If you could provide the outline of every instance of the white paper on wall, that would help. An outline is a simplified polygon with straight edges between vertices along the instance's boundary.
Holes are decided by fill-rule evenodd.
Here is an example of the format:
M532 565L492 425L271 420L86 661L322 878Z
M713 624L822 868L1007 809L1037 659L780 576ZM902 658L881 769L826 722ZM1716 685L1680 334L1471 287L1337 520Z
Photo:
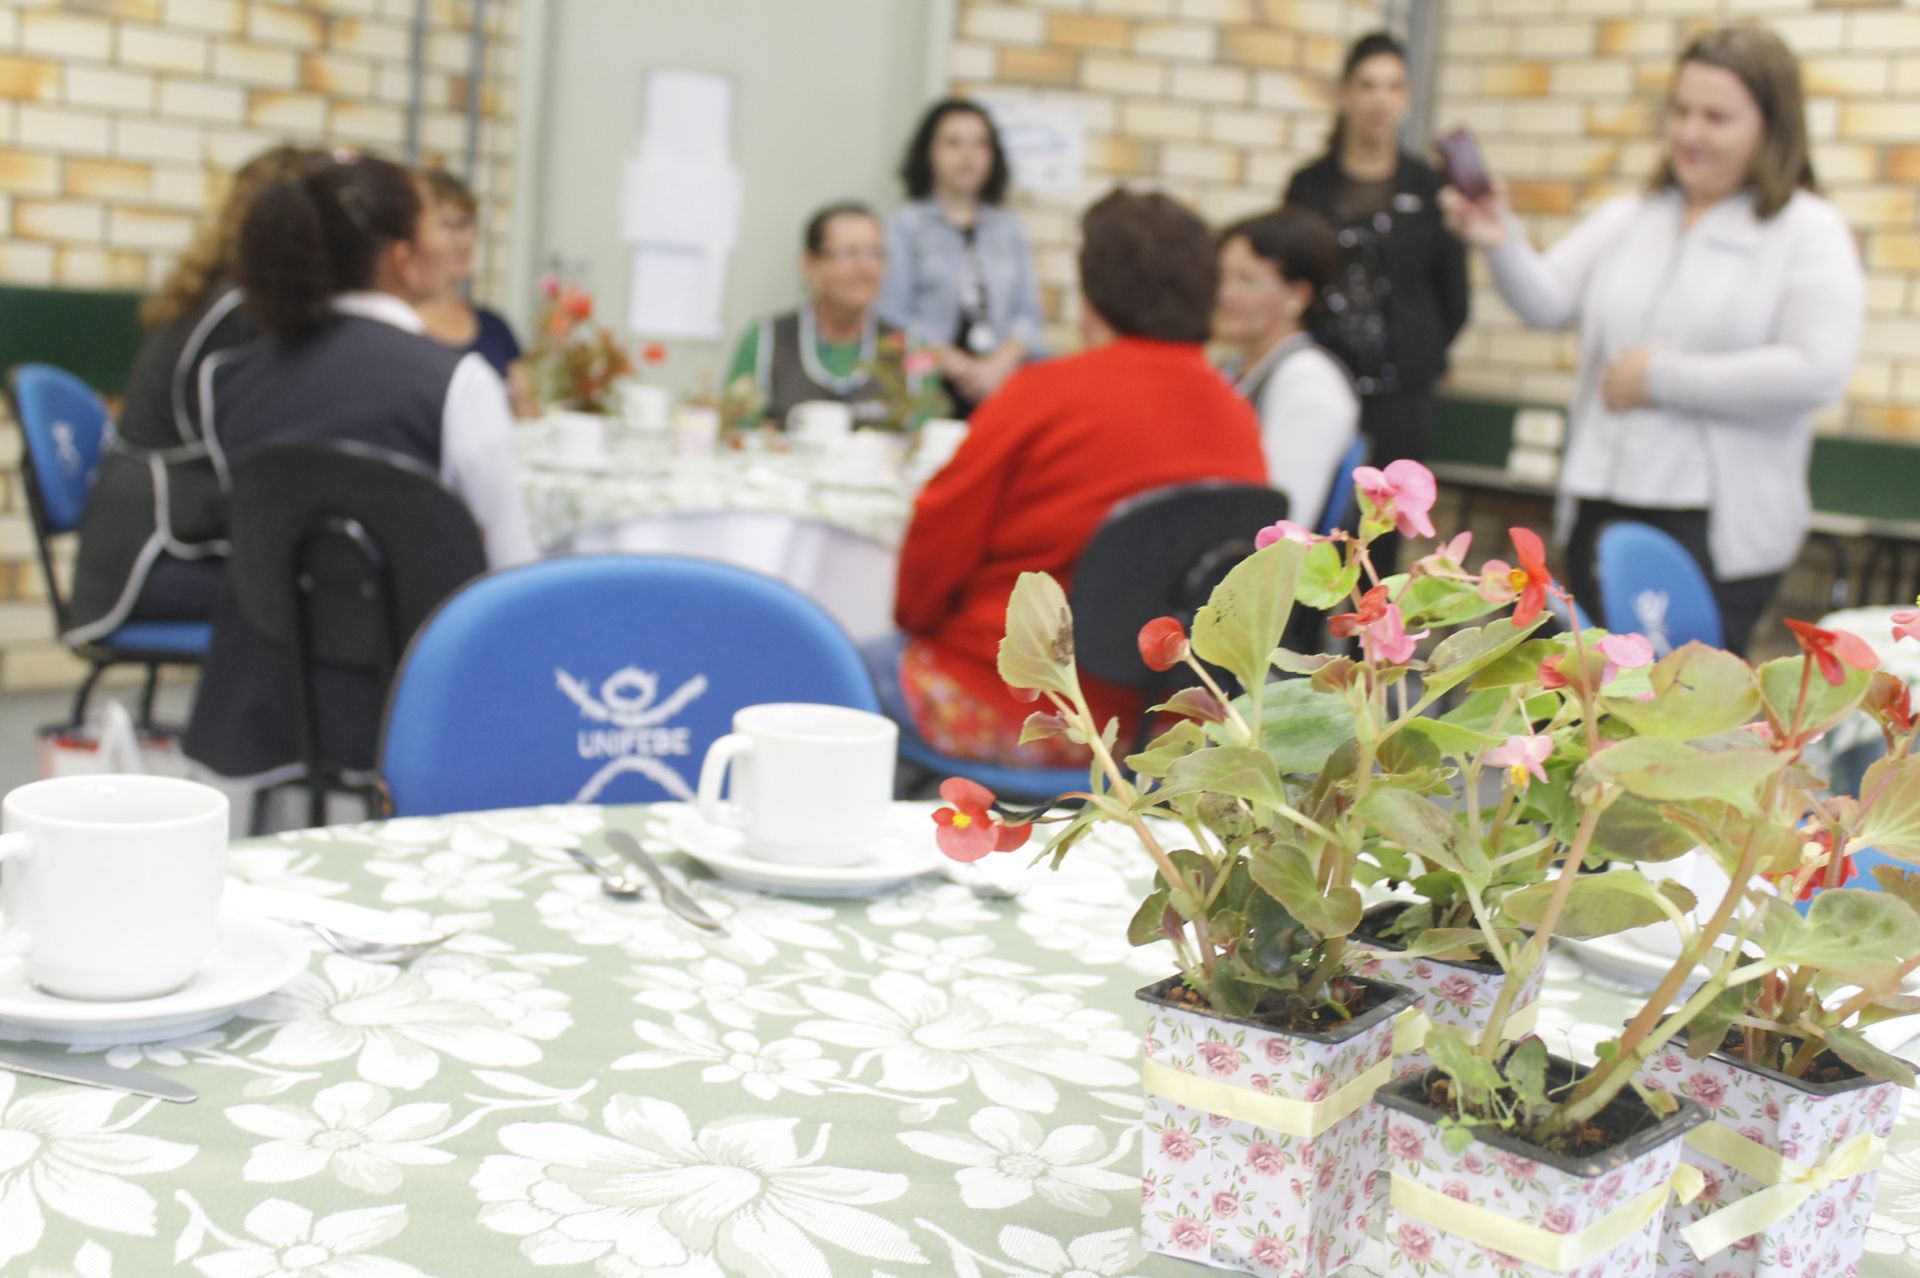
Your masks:
M721 313L728 260L738 237L742 181L731 159L732 81L722 74L661 69L647 74L641 136L623 180L622 234L634 253L629 290L628 326L640 337L722 338Z
M1071 103L1003 94L980 94L975 97L991 114L1011 167L1015 187L1034 193L1070 193L1080 191L1085 176L1086 125L1078 107Z

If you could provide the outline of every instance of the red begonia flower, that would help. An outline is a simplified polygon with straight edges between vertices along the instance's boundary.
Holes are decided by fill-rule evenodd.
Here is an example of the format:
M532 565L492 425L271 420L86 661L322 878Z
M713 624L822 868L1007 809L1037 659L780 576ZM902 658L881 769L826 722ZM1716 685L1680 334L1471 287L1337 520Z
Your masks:
M1138 646L1143 662L1152 670L1165 671L1180 663L1186 657L1190 646L1187 634L1181 622L1174 618L1163 616L1150 621L1143 626L1138 635Z
M955 861L969 862L976 861L995 851L1011 851L1023 845L1031 833L1031 825L1008 826L997 821L991 811L996 796L984 787L963 778L950 778L940 785L940 796L953 806L938 809L932 815L937 828L936 841L942 853Z
M1784 623L1794 635L1807 658L1815 663L1821 675L1830 685L1838 686L1845 681L1845 667L1866 671L1874 669L1878 666L1878 656L1865 640L1851 633L1826 630L1789 617Z

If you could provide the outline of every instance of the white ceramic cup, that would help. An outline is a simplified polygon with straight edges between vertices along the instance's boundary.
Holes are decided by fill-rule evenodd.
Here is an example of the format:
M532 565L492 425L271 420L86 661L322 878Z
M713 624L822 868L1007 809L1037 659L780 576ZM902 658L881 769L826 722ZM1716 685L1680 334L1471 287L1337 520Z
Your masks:
M599 415L574 411L558 411L549 415L552 457L564 466L589 467L601 464L606 458L606 418Z
M628 382L622 387L620 399L623 421L628 428L637 431L653 433L666 433L671 426L672 410L672 395L665 387L648 383Z
M890 482L899 478L899 448L894 435L884 431L862 430L853 433L833 449L832 456L835 464L848 478L863 482Z
M850 405L836 401L805 401L794 406L789 412L787 422L789 435L797 442L826 449L845 439L853 432L854 416Z
M918 475L930 476L942 469L958 450L969 432L969 422L957 419L933 419L924 423L918 431L910 464L911 469Z
M769 861L820 867L850 866L870 859L887 831L899 731L885 716L851 708L805 703L772 703L745 707L734 713L733 732L714 742L703 761L697 805L708 821L744 830L749 853ZM731 801L721 799L731 769Z
M0 954L24 956L28 980L49 994L75 999L114 1001L155 997L182 987L200 970L216 940L228 838L228 799L220 790L193 781L145 775L94 775L42 780L13 789L0 806L0 918Z
M720 434L721 422L718 410L704 406L683 404L678 411L674 426L674 445L676 454L684 456L706 456L714 452Z

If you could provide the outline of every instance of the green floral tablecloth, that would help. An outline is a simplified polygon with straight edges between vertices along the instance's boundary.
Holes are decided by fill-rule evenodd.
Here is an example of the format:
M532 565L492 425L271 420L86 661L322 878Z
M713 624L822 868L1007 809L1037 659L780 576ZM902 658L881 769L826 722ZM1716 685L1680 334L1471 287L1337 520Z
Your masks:
M1163 973L1163 957L1127 948L1122 933L1147 866L1122 843L1089 841L1057 873L1031 871L1013 900L982 899L967 886L934 876L872 901L812 902L738 892L669 857L730 935L711 939L665 914L654 898L610 900L561 850L597 842L603 823L645 832L646 810L582 806L339 827L235 845L233 872L255 882L380 907L466 933L405 969L316 952L305 974L221 1028L167 1043L97 1053L188 1082L202 1099L186 1107L0 1073L0 1276L128 1278L175 1272L218 1278L413 1278L417 1275L596 1273L615 1278L815 1278L820 1275L1096 1278L1205 1272L1137 1249L1138 986ZM1920 1104L1911 1098L1883 1176L1864 1275L1890 1278L1920 1269ZM1628 1002L1555 966L1541 1030L1558 1049L1585 1049Z

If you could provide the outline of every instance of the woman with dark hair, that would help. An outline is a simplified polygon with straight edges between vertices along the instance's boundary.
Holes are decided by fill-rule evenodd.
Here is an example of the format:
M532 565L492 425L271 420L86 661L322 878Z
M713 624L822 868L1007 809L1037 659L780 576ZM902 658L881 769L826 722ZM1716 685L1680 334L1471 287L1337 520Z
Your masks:
M479 353L503 380L509 379L511 367L523 351L509 323L495 311L472 303L465 290L472 276L476 236L477 199L464 181L437 166L421 171L429 193L431 213L440 223L447 258L440 266L436 291L416 303L429 336L460 351Z
M1467 320L1469 299L1464 247L1445 227L1435 200L1442 180L1431 166L1402 150L1397 137L1411 100L1405 52L1390 34L1374 33L1361 37L1348 52L1338 87L1339 111L1326 154L1292 175L1284 199L1321 212L1334 226L1340 260L1315 334L1351 371L1362 400L1362 428L1371 440L1372 464L1427 457L1432 428L1432 388L1447 368L1447 350ZM1393 555L1393 547L1375 543L1374 562Z
M1713 582L1726 646L1741 653L1805 538L1811 513L1807 477L1815 410L1843 395L1857 356L1864 323L1864 277L1853 237L1840 212L1815 192L1798 63L1776 34L1744 26L1700 34L1681 53L1670 84L1665 125L1667 153L1647 191L1607 201L1542 254L1533 249L1499 185L1477 202L1449 189L1442 196L1450 220L1464 239L1484 251L1501 295L1530 325L1578 329L1579 357L1556 527L1567 543L1570 584L1591 608L1597 601L1593 556L1600 530L1615 519L1651 523L1679 540Z
M496 567L533 558L534 548L513 468L510 421L500 380L480 355L450 350L428 337L411 301L433 290L439 231L419 177L391 162L350 153L319 158L258 193L241 228L236 273L248 308L265 336L244 349L219 353L207 361L206 427L218 464L228 470L257 448L284 441L352 439L426 462L467 503L483 535L488 562ZM213 640L185 742L187 756L220 775L269 783L298 774L300 750L293 726L290 655L259 636L227 597L215 611ZM321 687L322 730L345 766L372 766L383 690L372 679L345 678Z
M202 435L199 372L208 356L252 341L259 333L233 281L241 225L259 191L307 163L313 153L284 145L256 155L234 175L225 200L140 312L149 334L135 358L114 436L100 462L81 524L74 575L69 644L99 639L133 620L208 620L224 580L225 532L223 476L215 468Z
M1199 217L1166 196L1114 192L1086 212L1080 253L1082 353L1023 368L973 418L971 430L950 462L922 490L901 552L895 618L906 638L895 689L885 660L877 662L888 707L944 754L1023 767L1085 761L1087 750L1058 739L1020 744L1021 726L1032 708L1009 693L994 665L1012 586L1023 571L1046 571L1068 586L1080 550L1115 504L1150 489L1205 480L1266 482L1255 415L1205 359L1218 273L1212 239ZM1097 719L1119 716L1124 739L1143 708L1135 694L1090 678L1083 681Z
M761 317L741 335L728 375L729 383L744 376L754 379L767 417L777 429L784 429L788 413L797 403L836 400L850 405L856 426L885 422L891 412L884 387L867 372L884 347L902 346L905 335L876 316L875 303L886 267L886 250L878 218L865 205L849 201L828 205L811 216L804 231L801 268L808 299L796 310Z
M881 315L905 329L915 343L932 349L958 416L966 416L1026 360L1040 354L1043 319L1031 250L1018 217L1002 206L1011 174L995 125L981 106L963 99L946 99L929 108L916 130L899 172L910 200L887 218L888 269L879 304Z
M1291 519L1307 527L1318 528L1326 514L1325 505L1337 471L1358 433L1359 402L1346 369L1308 334L1307 327L1324 307L1324 294L1334 272L1335 251L1331 229L1319 214L1297 205L1232 224L1219 236L1221 281L1215 320L1215 338L1239 347L1242 359L1235 386L1259 412L1266 462L1274 485L1288 494Z

